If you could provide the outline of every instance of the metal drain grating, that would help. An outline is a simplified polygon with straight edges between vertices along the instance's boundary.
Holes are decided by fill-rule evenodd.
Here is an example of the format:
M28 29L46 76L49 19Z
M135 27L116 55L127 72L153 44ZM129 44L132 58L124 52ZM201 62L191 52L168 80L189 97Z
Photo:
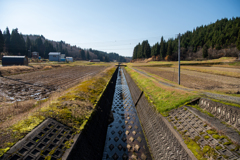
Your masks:
M4 159L17 160L21 159L26 160L36 159L38 160L45 159L45 157L50 155L52 160L53 159L60 159L64 153L66 149L64 146L65 146L65 142L73 138L73 133L70 128L54 120L49 118L43 122L36 128L10 149L2 158Z
M121 68L119 67L118 75L115 90L112 107L112 109L114 120L108 127L106 138L105 146L102 160L111 159L117 160L120 159L142 159L144 160L148 159L152 159L145 139L134 105L124 74Z

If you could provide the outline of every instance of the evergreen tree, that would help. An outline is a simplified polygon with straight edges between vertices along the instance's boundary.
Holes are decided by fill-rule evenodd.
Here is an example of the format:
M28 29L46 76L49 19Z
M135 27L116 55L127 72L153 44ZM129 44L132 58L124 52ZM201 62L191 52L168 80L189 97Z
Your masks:
M109 62L109 57L107 56L105 56L105 62Z
M23 55L27 56L27 52L25 46L26 46L25 41L22 34L20 33L19 37L20 35L20 41L19 42L20 48L19 53L20 51L21 55Z
M87 60L90 60L91 58L89 52L87 50Z
M7 26L6 31L5 29L3 36L4 34L5 46L5 52L9 52L11 50L10 47L10 35L11 37L9 30Z
M167 55L170 56L171 56L173 51L172 46L172 40L169 40L168 43Z
M142 50L142 47L140 43L139 43L137 47L137 58L144 58Z
M207 58L208 56L208 49L207 45L204 45L203 48L202 52L203 50L203 58Z
M21 50L22 52L21 41L22 40L20 34L18 33L18 29L16 28L17 29L13 29L11 35L10 40L10 44L11 48L10 48L9 52L15 55L18 55L20 52L22 55Z
M157 43L154 45L153 46L151 49L151 56L157 56L159 53L160 47L158 43Z
M164 59L166 55L166 43L164 39L163 40L163 36L161 37L160 48L160 55L161 59Z
M44 57L44 47L41 37L39 37L35 40L35 44L37 52L39 52L39 56Z
M4 38L2 34L2 31L0 29L0 53L3 52L4 46Z
M236 44L239 51L240 51L240 29L238 33L238 38Z
M31 44L31 42L28 36L27 35L26 42L26 49L28 53L28 50L30 50Z
M81 58L82 60L86 60L85 53L86 52L82 49L80 52Z
M47 40L45 40L44 45L44 50L45 48L44 53L44 58L47 59L48 57L49 52L56 52L56 49L54 48L52 43L51 43Z

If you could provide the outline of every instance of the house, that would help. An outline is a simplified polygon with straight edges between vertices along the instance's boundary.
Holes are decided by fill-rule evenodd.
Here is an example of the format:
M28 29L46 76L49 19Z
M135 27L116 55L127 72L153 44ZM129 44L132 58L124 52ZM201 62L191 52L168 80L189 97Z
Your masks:
M3 56L2 59L2 66L15 65L26 65L27 67L28 63L28 57L26 56Z
M66 57L66 61L69 62L73 62L73 57Z
M61 59L64 59L65 58L65 54L61 54Z
M47 55L49 55L49 61L56 61L60 62L61 60L61 53L59 52L51 52Z
M32 58L34 59L38 59L39 55L39 53L37 52L32 52Z

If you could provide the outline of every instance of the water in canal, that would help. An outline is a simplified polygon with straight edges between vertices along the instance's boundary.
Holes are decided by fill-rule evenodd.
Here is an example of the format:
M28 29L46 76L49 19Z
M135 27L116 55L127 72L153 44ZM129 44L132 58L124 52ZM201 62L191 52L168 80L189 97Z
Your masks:
M119 67L118 75L115 90L112 106L112 111L114 119L112 123L108 125L108 129L107 133L103 156L103 160L111 159L115 160L122 159L120 160L131 159L140 159L147 160L152 159L143 133L133 101L122 69Z

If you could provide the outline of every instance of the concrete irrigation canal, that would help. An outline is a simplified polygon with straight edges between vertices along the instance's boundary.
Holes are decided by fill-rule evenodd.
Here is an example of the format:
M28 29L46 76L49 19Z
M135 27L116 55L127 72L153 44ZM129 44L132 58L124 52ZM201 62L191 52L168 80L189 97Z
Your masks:
M156 111L155 107L151 105L130 76L123 67L119 66L114 73L97 104L87 123L79 134L75 134L73 129L60 123L54 119L48 118L7 151L0 159L13 160L28 160L35 159L39 160L50 159L55 160L60 159L75 160L119 160L136 159L149 160L153 159L158 160L174 159L185 160L196 159L192 152L188 148L181 136L186 136L193 139L199 144L201 148L212 147L215 154L215 159L240 159L240 152L239 148L240 136L234 129L227 128L219 121L224 119L224 123L232 126L240 131L240 108L215 103L210 100L204 98L198 99L199 106L211 112L216 117L210 117L190 107L186 106L180 107L171 111L168 117L164 117ZM211 130L214 128L220 130L229 137L215 138L218 136L216 131ZM210 157L205 156L206 160Z
M113 117L113 121L108 127L105 146L104 149L103 160L110 159L115 159L113 160L121 159L125 160L129 158L136 159L138 157L142 159L152 159L142 130L132 98L122 69L119 69L115 90L112 107Z

